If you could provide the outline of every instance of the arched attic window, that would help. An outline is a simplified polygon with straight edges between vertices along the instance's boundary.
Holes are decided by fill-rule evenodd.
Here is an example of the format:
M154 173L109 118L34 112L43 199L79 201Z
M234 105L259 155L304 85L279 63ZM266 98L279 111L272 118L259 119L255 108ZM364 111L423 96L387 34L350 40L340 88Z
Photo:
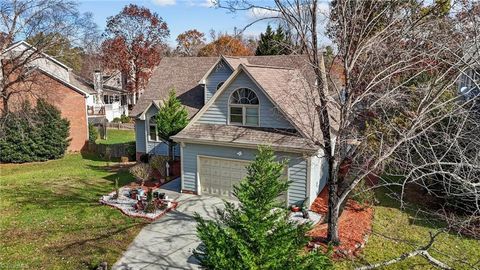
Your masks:
M241 88L234 91L231 95L229 101L229 124L237 125L254 126L259 126L259 102L258 97L254 91L250 89L246 88Z

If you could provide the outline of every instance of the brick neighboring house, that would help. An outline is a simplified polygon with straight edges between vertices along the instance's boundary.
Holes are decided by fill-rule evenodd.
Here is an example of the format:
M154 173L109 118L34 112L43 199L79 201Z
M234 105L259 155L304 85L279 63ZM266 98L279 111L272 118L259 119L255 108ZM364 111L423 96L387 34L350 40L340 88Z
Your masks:
M85 145L88 140L87 107L87 97L93 94L93 90L87 85L82 82L79 77L72 72L72 69L53 58L45 54L41 54L41 56L32 61L27 64L28 72L24 75L26 78L24 82L16 84L14 90L15 94L13 94L9 101L9 110L14 111L21 109L20 105L22 101L29 100L33 105L39 97L44 99L59 109L63 118L69 119L70 125L70 144L68 148L68 152L76 152L81 150ZM2 70L8 66L8 59L13 58L18 52L33 51L37 49L23 41L14 44L2 52ZM3 109L3 104L0 104L0 109Z

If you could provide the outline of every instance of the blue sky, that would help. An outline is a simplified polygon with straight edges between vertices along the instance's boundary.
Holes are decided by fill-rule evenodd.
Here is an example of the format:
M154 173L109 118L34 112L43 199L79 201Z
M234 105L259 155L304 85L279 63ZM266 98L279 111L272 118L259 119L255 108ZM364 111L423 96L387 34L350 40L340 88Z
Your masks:
M155 12L167 22L170 30L169 45L174 46L177 35L187 30L195 28L200 31L205 33L208 39L210 29L223 32L233 33L235 27L241 29L258 17L250 12L242 12L233 14L224 9L216 9L211 7L210 0L144 0L140 1L108 0L79 0L79 8L81 12L91 12L95 21L102 32L105 28L107 17L118 14L125 5L132 3L146 7ZM245 32L246 35L258 35L266 29L267 22L262 22L249 27Z

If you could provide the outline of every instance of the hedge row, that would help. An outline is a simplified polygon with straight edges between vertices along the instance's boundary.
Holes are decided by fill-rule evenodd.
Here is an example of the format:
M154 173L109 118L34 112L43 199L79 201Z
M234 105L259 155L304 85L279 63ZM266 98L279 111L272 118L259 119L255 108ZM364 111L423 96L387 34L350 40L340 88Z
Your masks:
M69 134L70 124L68 120L61 117L61 113L57 108L43 100L41 98L33 108L29 102L23 103L21 111L5 113L0 117L0 162L17 163L39 161L61 158L65 153L69 144Z

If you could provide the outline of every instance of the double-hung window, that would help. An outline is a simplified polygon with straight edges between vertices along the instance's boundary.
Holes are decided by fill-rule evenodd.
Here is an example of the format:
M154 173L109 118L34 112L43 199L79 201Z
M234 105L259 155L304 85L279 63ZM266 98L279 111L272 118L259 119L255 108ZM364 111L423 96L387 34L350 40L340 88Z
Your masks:
M149 140L152 141L157 141L159 140L158 135L157 125L156 116L152 116L149 120L148 122L149 130Z
M230 97L229 102L229 123L234 125L255 126L259 126L259 101L257 96L253 90L246 88L241 88L234 91Z

